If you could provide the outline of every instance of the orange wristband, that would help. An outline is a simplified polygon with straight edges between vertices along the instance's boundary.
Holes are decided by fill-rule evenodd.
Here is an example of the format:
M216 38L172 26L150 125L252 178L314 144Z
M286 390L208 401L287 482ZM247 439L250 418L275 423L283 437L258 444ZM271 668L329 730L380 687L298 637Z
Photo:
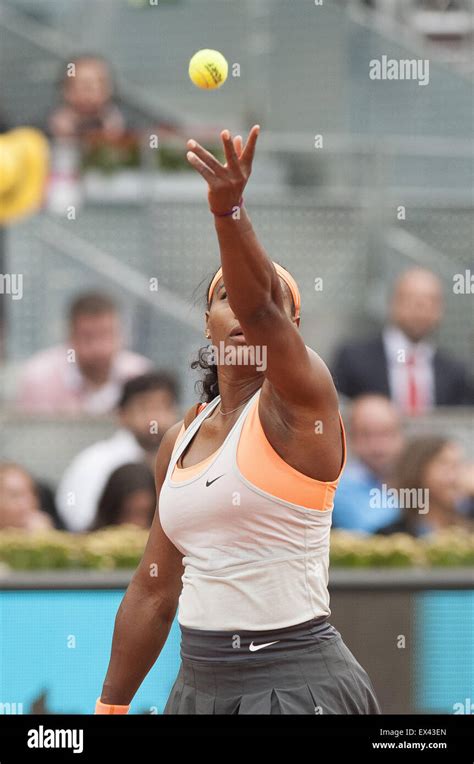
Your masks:
M100 714L108 715L119 714L127 714L130 708L130 705L105 704L98 698L96 702L95 711L95 715Z

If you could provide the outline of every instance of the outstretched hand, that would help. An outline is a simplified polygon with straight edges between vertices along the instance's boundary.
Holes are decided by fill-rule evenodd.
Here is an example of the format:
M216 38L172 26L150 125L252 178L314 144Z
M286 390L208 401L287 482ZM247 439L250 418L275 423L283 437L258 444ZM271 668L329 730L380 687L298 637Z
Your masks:
M244 148L241 136L232 137L229 130L222 130L221 135L226 161L225 165L221 164L213 155L192 139L187 142L188 151L187 158L190 163L202 176L208 182L208 199L211 210L219 215L229 213L234 207L238 206L244 190L251 173L256 144L260 129L259 125L253 125Z

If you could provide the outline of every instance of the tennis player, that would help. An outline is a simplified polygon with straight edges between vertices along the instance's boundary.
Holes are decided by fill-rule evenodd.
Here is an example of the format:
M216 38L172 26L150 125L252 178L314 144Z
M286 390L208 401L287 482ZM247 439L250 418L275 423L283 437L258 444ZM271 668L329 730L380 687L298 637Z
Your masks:
M331 518L334 495L346 458L345 432L331 375L321 358L303 342L300 332L300 295L295 281L285 269L271 261L258 241L242 199L251 170L260 126L253 126L245 146L225 129L221 134L226 160L225 166L195 141L189 140L187 159L207 182L209 207L214 216L222 263L211 282L207 293L206 334L213 350L212 363L200 354L200 365L205 368L203 403L191 407L184 419L165 434L156 459L156 485L159 502L144 555L121 604L116 619L110 663L96 713L127 713L134 695L163 648L179 604L178 620L181 628L181 667L164 709L165 714L375 714L381 712L370 679L344 643L338 631L329 623L328 566ZM260 365L240 361L259 358ZM255 353L236 353L239 347Z

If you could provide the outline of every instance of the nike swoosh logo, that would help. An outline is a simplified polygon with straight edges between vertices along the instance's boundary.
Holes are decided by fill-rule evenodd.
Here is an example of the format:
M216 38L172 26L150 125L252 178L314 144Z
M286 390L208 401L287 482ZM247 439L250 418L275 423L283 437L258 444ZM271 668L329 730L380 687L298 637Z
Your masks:
M224 475L221 475L210 481L206 480L206 487L209 487L210 485Z
M249 646L249 650L253 652L253 651L257 651L261 649L277 643L279 640L271 642L258 645L254 645L253 640Z

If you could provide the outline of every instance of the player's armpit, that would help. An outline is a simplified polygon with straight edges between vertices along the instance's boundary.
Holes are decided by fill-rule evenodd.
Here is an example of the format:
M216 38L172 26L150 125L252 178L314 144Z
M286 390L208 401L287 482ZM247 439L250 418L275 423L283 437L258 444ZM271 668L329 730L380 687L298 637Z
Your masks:
M315 409L333 404L337 406L337 395L331 375L325 363L312 349L306 346L298 328L282 307L270 303L267 308L251 319L240 322L248 345L258 348L265 377L271 384L279 397L288 404Z

